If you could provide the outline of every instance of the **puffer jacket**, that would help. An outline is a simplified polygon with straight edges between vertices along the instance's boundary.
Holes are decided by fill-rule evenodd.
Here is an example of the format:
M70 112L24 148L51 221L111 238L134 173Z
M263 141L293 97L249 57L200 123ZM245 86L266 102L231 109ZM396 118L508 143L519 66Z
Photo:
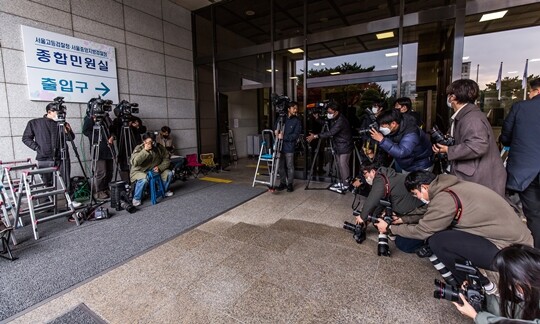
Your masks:
M427 169L431 167L433 163L433 158L432 146L429 137L416 124L416 120L410 115L404 114L400 125L398 131L394 134L387 135L380 143L380 147L393 157L402 169L408 172Z
M456 213L456 203L450 193L443 191L448 188L453 191L458 197L462 205L462 214L460 220L452 229L459 230L488 239L500 249L515 243L532 246L533 240L530 231L517 215L505 199L489 188L475 183L461 180L452 175L439 175L430 185L428 192L430 201L426 213L417 225L391 225L393 234L405 237L424 240L436 233L449 228Z
M351 129L348 121L346 117L341 113L339 113L338 116L331 120L330 119L330 123L329 130L318 134L320 138L332 138L334 144L334 148L338 154L344 154L351 153L353 149L353 145Z
M362 208L361 215L362 219L366 222L368 215L374 215L379 212L380 204L380 200L385 198L385 189L386 183L382 175L384 175L388 180L390 187L390 203L391 201L393 211L400 216L405 215L422 206L423 204L420 200L410 194L406 189L404 183L406 175L397 172L394 169L382 167L377 170L377 174L373 180L373 184L370 192ZM416 222L422 215L410 215L411 219L404 220L408 217L406 216L401 217L405 223Z
M30 120L25 129L22 138L23 143L31 149L37 152L36 160L41 161L52 161L60 159L60 152L58 130L58 126L57 122L44 116L45 117ZM65 135L73 140L75 137L74 133L71 131ZM69 151L66 147L66 158L69 159Z

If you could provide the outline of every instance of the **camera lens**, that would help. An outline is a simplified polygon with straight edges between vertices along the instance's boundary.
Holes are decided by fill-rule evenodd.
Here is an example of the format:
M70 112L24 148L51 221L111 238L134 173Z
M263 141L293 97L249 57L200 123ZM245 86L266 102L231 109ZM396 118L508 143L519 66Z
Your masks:
M439 299L445 299L447 300L456 302L460 300L459 295L459 290L451 286L447 285L439 280L435 279L434 282L435 287L434 292L434 298Z
M353 224L348 222L344 222L343 228L350 231L355 231L356 225Z

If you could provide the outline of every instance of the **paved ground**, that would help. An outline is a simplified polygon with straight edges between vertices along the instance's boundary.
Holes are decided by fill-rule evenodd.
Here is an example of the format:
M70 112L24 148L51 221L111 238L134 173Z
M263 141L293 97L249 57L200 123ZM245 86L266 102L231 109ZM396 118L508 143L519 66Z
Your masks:
M362 245L356 244L351 234L341 228L344 220L352 221L351 210L352 194L340 195L327 190L304 190L304 183L297 180L294 192L266 193L233 209L187 233L165 243L146 253L48 300L15 319L14 323L45 323L67 312L82 303L108 323L118 323L464 323L468 321L457 312L449 302L432 298L433 280L439 276L427 260L399 252L392 244L392 257L378 257L376 253L376 232L370 228L368 238ZM245 160L228 172L214 173L209 176L251 185L256 160ZM205 181L198 179L191 179L183 185L189 186L190 181Z

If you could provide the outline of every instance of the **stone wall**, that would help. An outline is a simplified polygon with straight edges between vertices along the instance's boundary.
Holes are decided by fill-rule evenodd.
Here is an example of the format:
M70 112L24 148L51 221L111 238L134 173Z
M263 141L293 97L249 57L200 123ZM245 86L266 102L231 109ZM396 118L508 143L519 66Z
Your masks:
M22 143L21 138L28 120L43 116L47 102L29 101L21 29L23 25L114 46L116 50L119 98L139 103L140 111L139 116L150 130L158 130L164 125L171 127L178 153L183 154L196 152L197 143L191 23L191 12L167 0L23 0L0 0L0 161L35 157L35 153ZM81 136L82 120L86 110L86 104L67 104L67 119L76 133L76 144L83 159L87 159L89 155L88 139ZM72 175L80 174L80 168L72 152Z

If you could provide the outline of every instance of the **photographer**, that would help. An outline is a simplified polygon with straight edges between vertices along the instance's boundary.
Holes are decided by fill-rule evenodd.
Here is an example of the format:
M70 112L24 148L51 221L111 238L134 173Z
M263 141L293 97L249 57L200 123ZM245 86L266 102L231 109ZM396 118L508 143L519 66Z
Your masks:
M454 302L454 304L461 313L473 319L477 324L494 323L507 319L520 319L512 323L540 323L540 279L540 251L531 247L517 244L502 249L496 256L493 263L493 267L499 274L498 290L500 295L500 300L494 295L486 295L487 303L487 311L478 312L469 304L464 296L460 294L463 305Z
M162 126L164 127L161 127L161 130L156 139L157 143L161 144L162 145L166 148L170 155L172 155L174 151L174 147L173 140L171 136L171 131L170 127L166 126Z
M418 224L412 224L388 225L384 222L375 223L381 233L389 232L395 235L422 240L428 239L429 247L438 258L460 283L466 278L460 273L455 271L455 259L468 260L480 268L492 270L492 262L498 251L503 248L515 243L532 245L532 236L525 225L506 201L496 193L490 189L478 184L461 180L454 176L444 174L436 176L432 172L422 171L415 171L406 176L405 187L420 200L428 204L426 213Z
M134 150L131 157L131 164L130 179L132 184L135 183L132 205L137 206L141 205L141 202L144 191L148 182L147 173L148 171L152 171L156 173L160 173L164 186L166 192L165 196L172 196L173 192L168 190L172 177L172 172L169 168L170 163L169 154L164 146L155 141L155 134L148 132L143 135L143 143L137 146Z
M337 160L339 171L341 177L340 182L329 188L330 190L342 193L346 191L348 186L347 180L350 175L349 162L353 148L353 144L350 126L345 116L340 113L341 110L336 102L330 101L327 105L327 117L331 125L327 131L316 134L311 133L305 138L309 142L319 138L331 138L332 143L337 156ZM321 123L320 119L316 120Z
M450 146L443 145L438 143L433 145L433 152L438 153L446 153L450 162L450 173L461 179L483 185L497 192L501 197L505 197L505 188L507 175L499 152L491 126L485 114L474 104L479 94L479 89L477 83L468 79L461 79L455 81L447 87L447 105L455 111L451 118L450 134L455 140L455 144Z
M66 154L65 159L67 174L63 174L64 168L60 154L61 148L57 146L65 144L60 142L60 137L58 133L58 113L60 108L57 103L49 103L46 107L46 113L43 117L30 120L25 129L22 138L23 143L31 149L37 152L36 159L38 168L45 168L59 166L62 173L61 176L64 181L70 181L70 164L69 151L67 147L65 149ZM64 125L64 130L69 140L76 137L67 121ZM44 183L52 186L52 174L42 174Z
M411 223L417 223L427 209L422 202L410 194L406 189L404 184L406 176L402 174L396 173L393 169L382 167L378 164L370 164L362 166L362 174L367 183L372 186L369 194L363 205L359 216L356 216L356 224L362 224L366 222L369 216L377 216L384 210L379 201L383 199L390 201L394 214L394 222ZM397 247L404 252L409 253L413 252L424 244L423 240L411 239L398 236L395 242ZM360 180L357 180L351 184L357 188L361 185Z
M411 117L415 120L418 127L423 128L423 122L421 117L420 114L412 109L412 102L410 98L406 97L402 97L395 100L394 109L398 110L402 115L407 115Z
M293 101L288 103L287 112L287 117L279 117L285 119L282 124L283 129L281 133L278 128L274 131L277 138L283 141L281 151L282 155L280 161L278 173L280 178L280 185L276 188L279 192L287 188L287 192L293 192L294 168L294 155L296 143L302 131L302 127L300 119L297 117L298 109L298 103Z
M92 145L98 143L98 158L95 165L95 180L94 197L98 200L104 200L109 198L109 191L108 187L113 177L114 163L113 149L114 141L114 136L105 137L112 127L112 121L108 113L105 112L104 116L95 116L92 111L92 105L94 98L88 102L88 107L84 119L82 133L89 139L90 147L90 151L92 151ZM103 132L100 139L98 131L94 132L94 127L98 122L102 127Z
M125 111L117 106L114 110L115 117L111 131L112 135L117 139L118 149L118 163L120 170L120 176L123 181L129 182L129 170L130 170L128 161L133 149L142 143L142 139L141 136L146 133L147 128L142 123L141 119L132 115L130 111ZM129 131L127 132L123 131L125 127Z
M427 136L416 124L413 117L406 115L402 116L399 111L393 109L388 111L383 112L377 117L377 121L380 126L378 130L372 128L370 132L372 139L378 142L381 148L394 158L396 163L403 171L410 172L420 170L431 170L433 163L430 139Z

